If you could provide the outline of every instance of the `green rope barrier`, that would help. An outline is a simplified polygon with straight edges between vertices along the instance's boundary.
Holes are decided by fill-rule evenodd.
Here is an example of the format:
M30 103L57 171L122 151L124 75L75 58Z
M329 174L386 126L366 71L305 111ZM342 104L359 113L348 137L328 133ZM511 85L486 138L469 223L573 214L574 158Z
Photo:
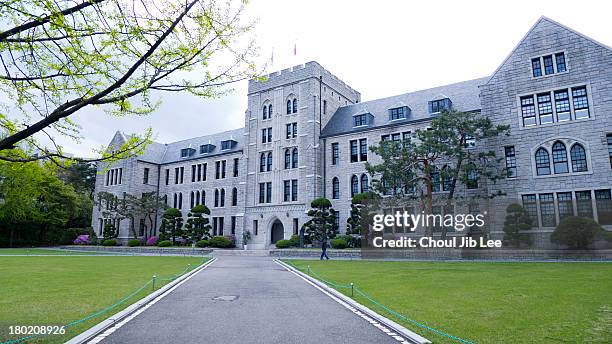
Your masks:
M123 304L141 292L150 285L153 284L153 289L154 291L155 282L156 280L161 281L166 280L170 281L175 279L183 275L188 272L191 268L191 264L189 264L184 271L178 274L172 275L174 277L168 278L157 278L157 276L153 276L153 278L147 282L142 286L112 305L106 308L81 319L74 321L64 325L65 328L69 328L85 322L100 315L109 311ZM45 335L46 334L34 334L29 336L3 342L0 342L0 344L17 344L38 337ZM201 264L197 266L199 266L205 263L207 259L203 259Z

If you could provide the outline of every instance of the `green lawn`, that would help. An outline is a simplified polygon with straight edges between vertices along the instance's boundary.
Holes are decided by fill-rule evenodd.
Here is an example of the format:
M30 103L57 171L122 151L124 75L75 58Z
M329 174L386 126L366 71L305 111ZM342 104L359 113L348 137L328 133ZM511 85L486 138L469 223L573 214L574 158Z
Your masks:
M110 306L145 284L156 274L160 279L184 272L189 263L193 269L204 260L196 257L136 256L111 256L107 257L75 256L68 257L52 256L42 257L33 256L29 257L0 257L0 342L16 337L8 335L8 325L64 325L92 314ZM68 329L65 336L56 335L43 337L27 342L42 343L61 343L110 316L151 292L153 287L147 287L127 303L80 325ZM165 283L158 280L156 288Z
M322 278L335 283L346 284L353 282L355 286L374 299L405 316L452 335L477 343L612 343L612 263L482 263L460 262L386 262L364 261L321 261L287 260L306 273L308 264ZM436 343L457 343L390 315L361 296L355 296L357 301L400 323ZM350 296L350 289L337 288L344 293Z
M80 255L103 254L108 254L105 252L77 251L54 249L28 248L0 248L0 255ZM78 250L78 247L75 247L75 250Z

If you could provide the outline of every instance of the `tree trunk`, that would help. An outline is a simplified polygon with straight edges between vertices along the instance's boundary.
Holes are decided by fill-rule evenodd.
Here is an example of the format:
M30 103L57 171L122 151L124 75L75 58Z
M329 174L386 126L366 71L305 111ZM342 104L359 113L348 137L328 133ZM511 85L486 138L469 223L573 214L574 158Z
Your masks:
M10 231L9 243L9 247L13 248L14 236L14 228L12 225Z

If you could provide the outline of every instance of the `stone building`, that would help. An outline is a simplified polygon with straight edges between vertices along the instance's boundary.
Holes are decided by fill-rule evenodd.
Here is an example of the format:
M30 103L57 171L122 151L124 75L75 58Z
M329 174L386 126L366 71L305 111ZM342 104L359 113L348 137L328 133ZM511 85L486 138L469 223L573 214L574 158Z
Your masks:
M444 109L481 112L496 124L510 124L510 134L485 143L488 149L494 149L509 170L509 177L495 185L510 198L522 202L538 224L530 231L541 247L551 247L548 236L563 216L574 214L591 216L606 226L612 225L612 49L543 16L535 24L491 76L380 99L363 102L359 93L314 61L270 74L265 82L250 80L244 128L166 144L152 143L143 155L106 166L100 163L95 192L108 191L120 197L124 193L139 195L145 192L154 192L165 198L169 206L180 209L186 215L191 205L204 203L210 208L214 234L235 235L239 244L244 230L252 232L251 248L266 248L278 240L296 234L307 218L305 213L311 200L323 196L331 200L338 213L339 230L344 230L352 195L368 190L372 179L366 172L365 163L380 160L367 148L384 140L408 140L416 130L426 128L431 119ZM92 220L93 228L100 233L106 220L102 215L103 205L96 205ZM127 240L129 233L127 220L120 224L120 239ZM126 138L118 131L110 145L120 145ZM500 228L494 228L491 236L501 236Z

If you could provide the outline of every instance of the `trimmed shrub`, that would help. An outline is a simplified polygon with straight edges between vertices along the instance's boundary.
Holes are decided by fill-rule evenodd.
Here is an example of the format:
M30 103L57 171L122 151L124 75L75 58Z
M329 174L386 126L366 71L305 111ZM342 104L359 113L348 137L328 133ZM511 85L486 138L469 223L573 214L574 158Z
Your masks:
M158 241L158 237L154 236L147 239L146 244L148 246L154 246L156 245Z
M169 240L162 240L164 241L159 241L157 244L158 247L168 247L172 245L172 242Z
M105 246L117 246L117 241L114 239L107 239L103 241L102 245Z
M141 243L139 239L130 239L128 242L128 246L131 247L141 246L140 245Z
M209 245L209 241L207 240L201 240L197 241L195 245L196 245L196 247L202 248L210 246Z
M225 237L221 236L215 236L209 240L209 244L211 247L222 248L227 248L232 247L232 243L231 240Z
M91 243L90 238L89 240L89 235L79 235L74 241L73 243L76 245L90 245Z
M298 247L300 243L300 240L299 235L293 234L289 240L290 241L290 245L294 247Z
M276 248L282 249L286 248L289 248L291 245L291 241L289 240L278 240L276 243Z
M344 249L348 247L348 244L346 240L340 238L336 238L331 240L331 244L332 248L337 249Z
M559 224L555 229L551 236L551 241L558 244L565 245L570 249L587 249L593 242L596 236L603 230L601 226L592 219L584 217L578 217L570 216L561 220Z

